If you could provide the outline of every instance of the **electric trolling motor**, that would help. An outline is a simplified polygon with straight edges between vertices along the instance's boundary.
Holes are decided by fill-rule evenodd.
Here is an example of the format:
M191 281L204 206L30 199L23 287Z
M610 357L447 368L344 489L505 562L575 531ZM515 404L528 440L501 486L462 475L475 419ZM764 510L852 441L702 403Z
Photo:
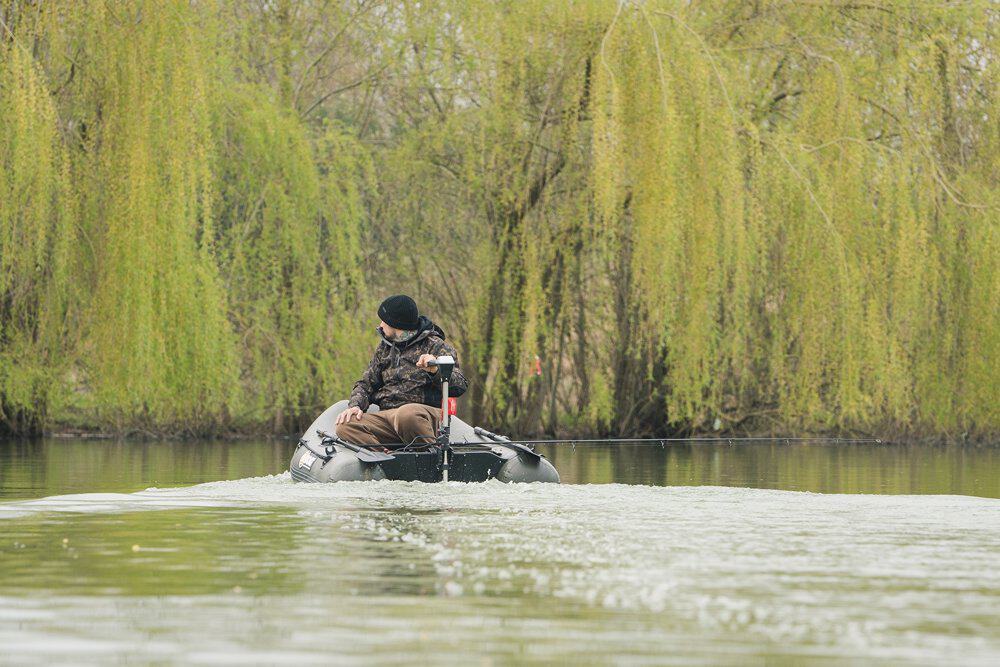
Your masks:
M450 439L449 381L456 362L451 355L444 355L428 362L428 366L436 366L442 382L442 417L436 440L442 456L441 468L442 472L442 481L447 482L449 477Z

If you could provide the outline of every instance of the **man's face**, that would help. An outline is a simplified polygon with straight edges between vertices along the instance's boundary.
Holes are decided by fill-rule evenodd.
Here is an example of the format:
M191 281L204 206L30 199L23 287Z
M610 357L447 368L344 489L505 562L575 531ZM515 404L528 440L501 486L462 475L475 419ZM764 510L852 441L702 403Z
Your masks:
M380 321L379 327L382 331L384 336L392 340L397 339L403 332L403 330L395 328L389 325L383 321Z

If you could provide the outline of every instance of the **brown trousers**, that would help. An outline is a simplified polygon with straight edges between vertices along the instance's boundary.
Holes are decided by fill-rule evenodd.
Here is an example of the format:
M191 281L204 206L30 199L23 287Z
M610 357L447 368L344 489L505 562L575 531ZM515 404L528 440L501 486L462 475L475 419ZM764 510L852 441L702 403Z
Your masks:
M360 421L353 419L336 427L337 436L352 444L409 443L430 443L434 441L441 418L441 409L417 403L408 403L397 408L384 410L374 413L364 413Z

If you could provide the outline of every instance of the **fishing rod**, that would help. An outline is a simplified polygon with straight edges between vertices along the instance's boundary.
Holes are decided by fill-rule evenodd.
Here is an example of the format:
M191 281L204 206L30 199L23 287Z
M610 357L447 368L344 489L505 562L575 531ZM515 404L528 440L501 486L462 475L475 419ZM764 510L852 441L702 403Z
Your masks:
M512 440L503 436L498 436L475 426L476 433L481 437L490 437L490 440L455 440L449 443L451 447L478 446L489 448L501 446L524 449L529 445L550 445L571 444L596 445L617 443L647 445L684 444L731 444L755 442L782 442L787 443L824 442L843 444L889 444L885 440L877 438L795 437L702 437L680 438L611 438L589 439L574 438L534 440ZM428 442L392 443L382 443L370 446L394 449L436 445L437 440Z
M514 441L520 444L596 444L619 443L652 444L675 443L703 443L707 444L722 443L784 441L782 442L829 442L847 444L859 444L863 443L878 444L883 444L887 442L879 438L849 438L827 437L771 437L761 436L733 437L700 437L627 438L620 437L604 438L571 438L524 440L519 439ZM468 442L454 444L489 444Z

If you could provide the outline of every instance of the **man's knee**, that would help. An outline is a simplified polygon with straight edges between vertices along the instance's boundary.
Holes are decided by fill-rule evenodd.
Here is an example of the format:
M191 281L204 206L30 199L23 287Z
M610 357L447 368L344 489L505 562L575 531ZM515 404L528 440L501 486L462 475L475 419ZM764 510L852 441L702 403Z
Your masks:
M412 437L416 435L429 436L434 436L435 426L433 412L434 408L421 404L411 403L402 406L397 410L395 424L397 432L402 436Z
M360 419L351 419L336 427L336 435L349 442L360 442L366 438L370 438L371 434L368 427L372 425L372 421L367 413L361 415Z
M396 413L397 419L403 419L408 420L414 418L414 417L423 413L424 405L417 403L406 403L396 409Z
M356 436L364 432L360 425L360 422L352 420L336 426L336 435L350 442L352 436Z

